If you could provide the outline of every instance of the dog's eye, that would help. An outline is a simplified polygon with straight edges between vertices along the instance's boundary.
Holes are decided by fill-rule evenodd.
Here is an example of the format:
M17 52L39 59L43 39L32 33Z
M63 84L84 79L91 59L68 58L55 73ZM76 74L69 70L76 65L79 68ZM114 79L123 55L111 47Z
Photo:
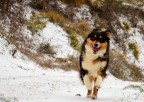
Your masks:
M105 42L104 41L102 38L98 40L101 42Z
M92 41L96 40L94 39L96 38L91 38Z

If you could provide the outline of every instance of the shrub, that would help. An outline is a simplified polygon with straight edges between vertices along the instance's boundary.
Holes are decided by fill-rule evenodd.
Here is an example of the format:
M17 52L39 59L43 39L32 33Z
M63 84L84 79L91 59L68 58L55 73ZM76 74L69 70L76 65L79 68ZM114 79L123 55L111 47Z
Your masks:
M125 30L128 30L126 31L130 30L131 27L130 26L127 22L123 22L123 23Z
M45 54L47 54L52 57L56 54L52 46L48 43L41 43L39 48L38 51L39 52Z
M77 39L77 36L74 34L70 36L70 40L71 40L70 44L74 49L79 50L80 49L78 45L79 45L79 43Z
M46 23L44 19L39 12L39 14L35 14L35 12L30 19L30 21L29 19L26 23L27 27L32 33L32 35L33 35L38 32L38 31L43 29L46 25Z
M134 57L135 57L137 60L139 56L139 52L135 43L129 43L129 47L133 52Z

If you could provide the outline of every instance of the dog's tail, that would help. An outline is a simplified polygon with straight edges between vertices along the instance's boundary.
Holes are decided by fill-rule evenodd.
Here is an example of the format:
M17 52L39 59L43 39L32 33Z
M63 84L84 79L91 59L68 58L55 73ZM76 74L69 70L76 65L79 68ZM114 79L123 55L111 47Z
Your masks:
M83 77L81 69L79 72L80 74L79 75L81 76L79 76L82 82L83 82Z

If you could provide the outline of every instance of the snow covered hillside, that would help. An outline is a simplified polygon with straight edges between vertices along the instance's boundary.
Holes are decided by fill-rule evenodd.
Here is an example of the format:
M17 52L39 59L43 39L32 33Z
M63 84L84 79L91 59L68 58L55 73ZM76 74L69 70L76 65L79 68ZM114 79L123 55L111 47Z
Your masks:
M34 43L37 43L34 45L40 45L42 43L50 43L51 46L53 46L53 50L54 48L56 54L55 57L58 58L56 57L61 58L67 58L68 55L73 55L75 56L79 53L76 51L71 47L70 46L69 37L68 39L68 34L59 26L50 22L47 22L46 27L41 31L39 35L35 35L33 39L34 39ZM64 53L62 52L65 51Z
M4 38L0 38L0 91L0 102L74 102L72 101L79 102L95 102L95 100L90 99L86 98L86 89L85 87L80 80L78 72L72 71L66 72L62 70L58 69L44 69L30 60L24 55L17 51L13 58L11 51L12 52L15 48L15 46L8 43ZM144 96L144 83L138 83L123 81L119 80L115 78L110 74L109 73L106 79L105 79L101 89L100 90L96 102L143 102ZM76 94L81 94L81 96L76 96ZM130 87L133 86L135 87Z

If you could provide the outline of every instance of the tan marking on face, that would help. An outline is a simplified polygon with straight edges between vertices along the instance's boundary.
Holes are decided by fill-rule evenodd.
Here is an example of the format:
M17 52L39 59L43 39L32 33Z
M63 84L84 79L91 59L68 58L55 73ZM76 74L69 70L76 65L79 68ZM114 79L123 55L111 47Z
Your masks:
M103 36L98 37L101 39L102 37Z
M93 45L93 47L96 41L92 41L89 37L87 40L87 44L91 45L89 46Z
M87 39L87 44L91 45L92 41L91 42L90 38Z
M107 47L108 43L106 42L102 43L100 43L100 47L102 47L98 50L100 51L106 49L107 49Z

